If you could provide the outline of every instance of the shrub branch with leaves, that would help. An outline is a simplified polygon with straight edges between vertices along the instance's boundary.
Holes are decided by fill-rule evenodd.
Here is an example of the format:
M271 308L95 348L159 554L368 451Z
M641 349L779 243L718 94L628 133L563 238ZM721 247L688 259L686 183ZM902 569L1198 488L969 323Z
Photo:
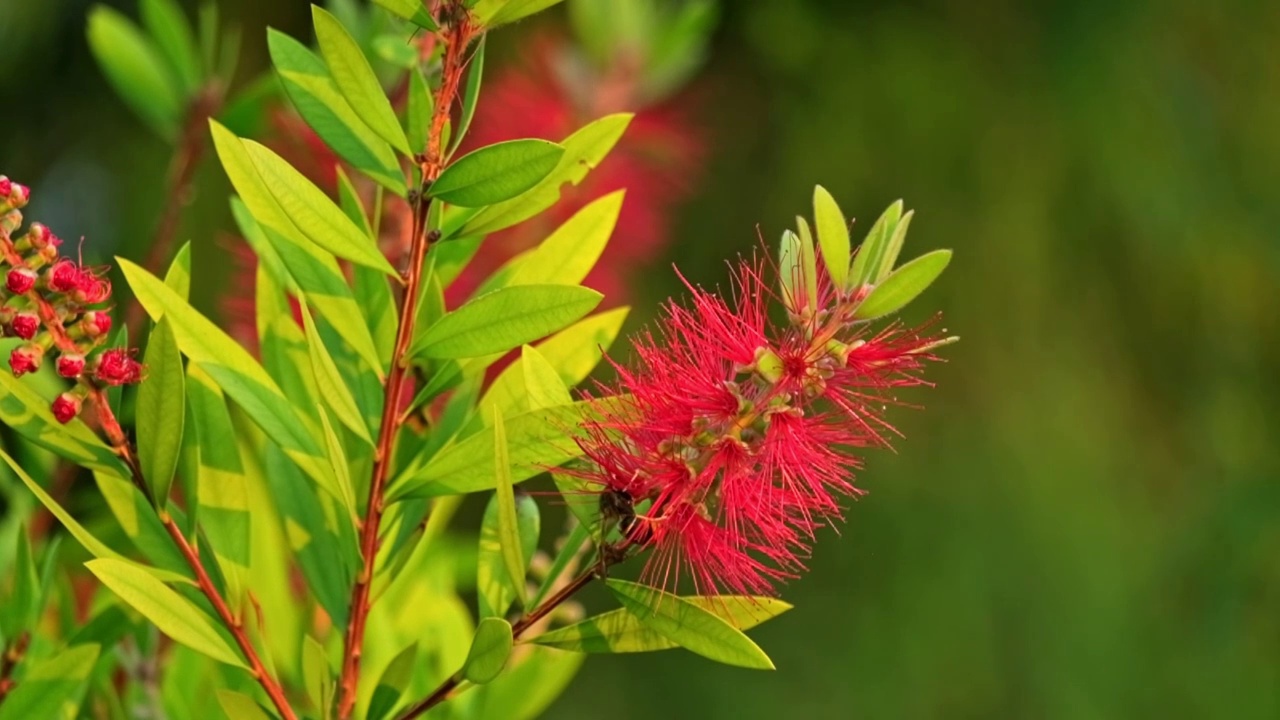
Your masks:
M846 217L824 188L814 191L814 217L783 233L777 254L739 262L729 296L689 285L690 301L673 301L628 352L606 356L627 310L593 313L603 296L582 285L618 220L624 198L615 192L586 203L536 246L508 260L460 304L444 298L488 236L539 216L602 162L632 120L626 113L599 117L561 140L515 139L459 152L480 99L486 33L556 4L556 0L379 0L368 10L344 1L312 9L317 49L273 30L267 34L274 75L227 97L238 33L220 33L216 11L205 8L195 29L172 0L143 0L142 27L103 7L90 15L89 40L112 85L174 152L166 204L145 264L116 259L135 299L137 320L112 327L112 289L103 271L60 256L58 238L42 223L22 224L30 189L0 176L0 257L5 275L2 323L12 372L0 374L0 418L13 432L0 455L19 483L0 485L11 508L0 550L0 718L116 717L132 706L174 717L208 717L213 703L229 718L418 718L447 702L453 718L529 718L560 695L587 654L686 649L721 663L770 670L773 662L743 631L791 609L774 594L802 571L822 528L841 520L862 449L887 447L895 432L885 415L900 388L926 384L921 373L950 337L888 319L921 294L947 266L949 250L898 263L912 214L893 204L854 250ZM170 249L204 149L212 146L235 190L231 214L258 260L253 297L256 349L247 349L190 304L194 248ZM666 90L702 56L708 22L643 25L647 40L618 31L600 0L571 0L576 22L599 33L590 51L607 57L609 37L651 50L654 82ZM318 185L270 147L246 138L246 118L281 96L340 163L332 188ZM53 460L90 472L110 514L83 522L66 509ZM89 555L90 584L53 537L25 532L34 497ZM543 543L539 494L516 489L549 477L568 512L556 543ZM602 580L619 606L585 618L577 593ZM477 541L455 517L467 498L488 495ZM404 249L380 245L380 224L393 211L410 231ZM573 394L606 357L616 379ZM125 343L146 337L141 362ZM640 583L622 579L636 557Z

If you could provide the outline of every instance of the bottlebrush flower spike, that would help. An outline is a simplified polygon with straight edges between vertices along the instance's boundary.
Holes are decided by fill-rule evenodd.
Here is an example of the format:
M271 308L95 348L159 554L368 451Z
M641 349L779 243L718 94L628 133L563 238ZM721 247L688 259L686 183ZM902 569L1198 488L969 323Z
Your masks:
M0 315L6 333L29 342L12 351L8 363L15 376L39 370L47 351L55 353L57 372L63 377L77 380L80 386L54 400L52 409L59 422L66 422L78 415L85 388L94 381L112 385L140 382L144 370L128 350L114 349L99 353L112 324L104 306L111 300L111 286L102 269L83 267L79 262L58 256L59 239L43 224L31 223L25 234L15 236L22 222L21 208L29 201L29 189L0 175L0 265L5 278ZM84 371L94 353L92 380Z
M669 588L687 576L698 593L766 594L804 570L817 529L841 518L840 499L860 495L852 472L860 466L855 449L887 446L895 431L883 416L896 388L926 384L919 374L943 339L928 332L934 323L912 329L895 322L876 332L855 313L869 292L864 288L838 289L815 261L776 294L765 281L767 265L758 260L740 262L729 300L686 283L693 298L686 306L669 304L655 331L633 341L635 361L627 366L612 361L620 379L602 389L622 400L603 415L587 421L578 442L588 462L567 471L601 490L604 515L620 496L636 503L635 520L623 528L623 545L652 547L643 573L646 583ZM771 322L766 304L779 298L792 309L783 323ZM797 288L816 302L814 307L787 301Z

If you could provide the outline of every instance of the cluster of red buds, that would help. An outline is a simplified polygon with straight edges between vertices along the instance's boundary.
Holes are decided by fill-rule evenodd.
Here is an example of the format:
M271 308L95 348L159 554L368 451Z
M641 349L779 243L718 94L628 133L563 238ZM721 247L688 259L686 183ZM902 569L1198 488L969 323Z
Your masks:
M840 498L863 494L853 483L860 448L887 447L894 430L883 415L899 387L927 384L918 373L945 339L929 332L934 323L913 329L896 322L875 331L856 312L871 286L839 289L821 269L810 287L776 295L765 278L766 263L745 261L739 267L730 299L690 286L693 301L688 306L669 305L655 332L642 334L634 343L635 361L626 365L614 363L620 380L602 389L623 402L585 426L580 443L588 463L566 471L599 489L602 519L622 532L621 546L652 550L642 575L648 584L670 588L683 576L691 579L698 593L768 594L803 570L817 529L841 518ZM776 297L786 309L787 321L774 321L766 304Z
M30 190L0 174L0 272L4 272L4 285L0 292L0 329L5 337L15 337L25 341L9 355L9 368L16 377L38 370L49 356L55 358L55 369L60 376L77 381L76 387L59 395L52 404L52 413L63 424L77 416L92 384L119 385L141 381L143 368L130 351L122 349L102 350L113 322L106 306L111 297L111 285L100 268L88 268L59 254L60 239L45 225L33 221L21 235L17 235L23 220L21 210L30 199Z

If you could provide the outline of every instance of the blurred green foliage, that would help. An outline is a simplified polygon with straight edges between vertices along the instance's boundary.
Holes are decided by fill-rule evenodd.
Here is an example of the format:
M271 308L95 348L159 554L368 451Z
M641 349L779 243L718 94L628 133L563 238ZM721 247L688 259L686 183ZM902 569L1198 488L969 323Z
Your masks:
M808 202L813 183L824 183L866 230L874 212L900 196L918 211L905 257L942 245L957 250L951 270L913 311L940 306L946 328L964 337L932 375L939 387L905 397L928 410L899 410L899 453L872 456L861 482L872 494L848 510L848 526L819 544L810 573L787 591L797 609L756 633L780 669L767 675L717 666L687 653L596 658L547 716L629 718L990 718L1275 717L1280 715L1280 349L1280 66L1274 62L1280 4L1197 0L1013 3L728 0L709 67L692 92L714 144L712 168L700 198L687 207L670 254L691 279L709 284L724 280L723 257L755 248L756 224L772 240ZM88 236L87 257L141 256L162 199L165 152L114 97L83 47L84 1L0 2L0 167L38 190L32 212L69 238ZM225 179L206 162L199 200L183 221L197 257L194 293L207 307L228 268L215 229L228 229ZM305 34L308 8L300 1L226 1L223 16ZM643 309L679 288L673 274L661 263L643 284ZM246 75L265 65L265 38L248 33L241 68Z

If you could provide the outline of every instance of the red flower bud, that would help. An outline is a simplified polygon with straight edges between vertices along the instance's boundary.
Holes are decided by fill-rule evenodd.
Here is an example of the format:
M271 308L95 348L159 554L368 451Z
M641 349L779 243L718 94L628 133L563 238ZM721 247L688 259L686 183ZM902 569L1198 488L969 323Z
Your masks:
M11 191L12 187L12 183L8 177L0 175L0 198L7 198Z
M12 330L16 336L25 340L30 340L34 338L40 329L40 320L34 313L24 312L16 315L11 323Z
M76 354L63 354L58 358L56 366L57 371L60 376L71 379L78 378L82 372L85 366L85 359L82 355Z
M26 237L31 246L41 251L47 247L55 247L61 244L61 240L51 232L49 228L43 224L38 222L33 222L29 227Z
M95 375L98 380L109 385L120 385L140 382L143 366L133 358L128 351L121 349L109 349L98 358Z
M26 345L14 349L10 356L10 367L14 375L19 377L27 373L34 372L39 369L43 358L43 349L37 345Z
M59 395L53 402L51 408L53 415L60 423L65 424L69 422L77 416L81 410L81 398L71 393L67 392Z
M81 322L82 328L86 335L90 337L99 337L108 333L112 326L112 318L106 312L98 311L89 311L84 314Z
M81 285L83 272L75 262L64 258L55 263L47 272L47 285L50 290L61 293L68 293L76 289Z
M10 270L6 277L6 286L8 290L16 295L21 295L26 293L34 287L37 277L35 272L25 267L17 267Z
M78 285L72 296L76 300L84 304L95 305L106 301L111 296L111 283L86 271L83 272Z

